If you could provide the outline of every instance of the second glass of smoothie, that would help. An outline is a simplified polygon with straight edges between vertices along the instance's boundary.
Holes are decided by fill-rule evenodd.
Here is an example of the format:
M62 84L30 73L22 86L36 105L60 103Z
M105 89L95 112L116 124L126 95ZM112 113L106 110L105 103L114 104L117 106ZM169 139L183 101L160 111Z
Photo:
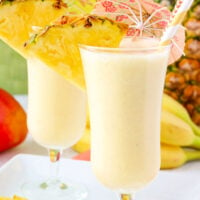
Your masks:
M87 101L86 94L84 91L71 84L63 77L54 71L48 66L37 59L33 58L28 60L28 87L29 91L28 98L28 125L29 131L37 143L48 149L51 163L50 176L45 180L41 180L39 176L37 181L25 183L22 188L24 194L27 198L41 200L51 199L58 200L83 200L87 198L87 191L84 186L72 182L67 180L63 177L60 178L59 173L58 166L61 154L63 150L70 147L78 141L84 132L86 120Z

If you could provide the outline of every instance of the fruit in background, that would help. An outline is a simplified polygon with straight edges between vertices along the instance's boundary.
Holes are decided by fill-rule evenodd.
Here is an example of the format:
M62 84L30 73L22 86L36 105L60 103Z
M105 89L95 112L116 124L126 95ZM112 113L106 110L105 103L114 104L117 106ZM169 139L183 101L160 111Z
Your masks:
M80 140L71 148L73 149L79 153L82 153L87 151L90 150L90 128L86 128L84 133Z
M1 152L17 145L22 142L25 138L27 134L26 114L23 109L17 101L8 93L4 90L0 88L0 152Z
M184 121L178 117L171 113L164 110L162 111L161 124L161 142L166 144L178 146L184 146L196 148L200 149L200 137L195 135L193 132L192 128Z
M161 169L167 169L176 168L181 166L187 162L195 160L200 160L200 151L194 150L184 149L180 147L176 146L172 146L164 144L161 144Z
M87 110L86 123L86 128L90 128L90 118L89 109Z
M127 31L128 27L127 25L115 22L105 17L101 17L93 15L76 16L72 16L63 16L55 22L48 26L44 29L33 35L30 40L26 44L27 48L26 48L29 52L29 56L34 57L40 60L46 64L51 67L63 76L68 80L72 82L85 89L85 84L81 59L78 44L93 45L97 46L112 47L118 47L120 42Z
M200 136L200 127L197 126L192 120L189 115L187 110L177 101L168 95L167 94L163 94L163 96L162 109L174 114L175 115L190 125L195 134Z
M200 59L200 40L198 40L194 38L191 38L186 41L185 50L186 55L190 58L195 59ZM199 19L199 23L200 25L200 21Z
M12 1L8 0L2 0L0 3L0 39L1 39L18 52L23 56L26 57L25 49L23 47L25 41L28 40L30 32L33 32L32 26L45 26L51 22L51 21L56 19L68 11L67 6L62 0L46 0L42 1L38 0L18 1L16 0Z
M168 94L178 101L183 104L183 105L188 111L192 119L196 124L200 126L200 0L195 0L185 19L183 24L186 29L186 36L185 55L175 63L169 66L168 69L165 82L165 93ZM156 1L169 6L170 8L174 6L177 0L154 0Z
M90 161L90 150L85 152L84 152L74 157L73 158L73 159L78 160Z

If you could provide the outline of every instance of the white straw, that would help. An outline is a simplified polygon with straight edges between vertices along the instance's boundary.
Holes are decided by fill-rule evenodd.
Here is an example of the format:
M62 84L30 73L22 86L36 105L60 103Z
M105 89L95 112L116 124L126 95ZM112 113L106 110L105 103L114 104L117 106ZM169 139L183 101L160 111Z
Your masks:
M171 43L171 40L175 35L178 29L183 21L185 16L190 8L193 2L193 0L178 0L174 9L172 16L164 33L161 39L160 45L166 45Z

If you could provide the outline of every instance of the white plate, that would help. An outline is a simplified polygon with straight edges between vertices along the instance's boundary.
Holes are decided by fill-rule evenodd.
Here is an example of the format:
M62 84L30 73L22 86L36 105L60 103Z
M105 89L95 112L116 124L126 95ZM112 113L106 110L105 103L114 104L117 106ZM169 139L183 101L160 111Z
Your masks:
M155 180L145 188L137 194L137 200L200 200L200 162L195 162L186 165L183 167L175 170L165 171L161 171ZM12 159L0 169L0 196L11 196L15 194L21 195L20 191L20 187L25 181L29 180L33 180L38 177L47 176L48 172L49 165L47 157L30 155L24 155L22 154L17 156ZM88 200L117 200L117 197L115 193L107 189L98 183L91 171L89 162L69 160L70 159L62 159L60 169L62 176L67 177L73 181L85 184L89 191L89 196Z

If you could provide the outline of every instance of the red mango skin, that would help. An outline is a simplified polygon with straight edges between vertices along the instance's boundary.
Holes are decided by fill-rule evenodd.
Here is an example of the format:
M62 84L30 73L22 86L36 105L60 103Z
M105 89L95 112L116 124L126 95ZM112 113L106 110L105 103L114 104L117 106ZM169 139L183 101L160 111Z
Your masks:
M72 159L77 160L90 161L90 151L88 151L83 153L82 153L74 157L74 158Z
M13 96L4 90L0 88L0 152L2 152L11 148L14 147L22 142L26 137L28 131L27 130L27 117L25 112L21 106L15 99Z

